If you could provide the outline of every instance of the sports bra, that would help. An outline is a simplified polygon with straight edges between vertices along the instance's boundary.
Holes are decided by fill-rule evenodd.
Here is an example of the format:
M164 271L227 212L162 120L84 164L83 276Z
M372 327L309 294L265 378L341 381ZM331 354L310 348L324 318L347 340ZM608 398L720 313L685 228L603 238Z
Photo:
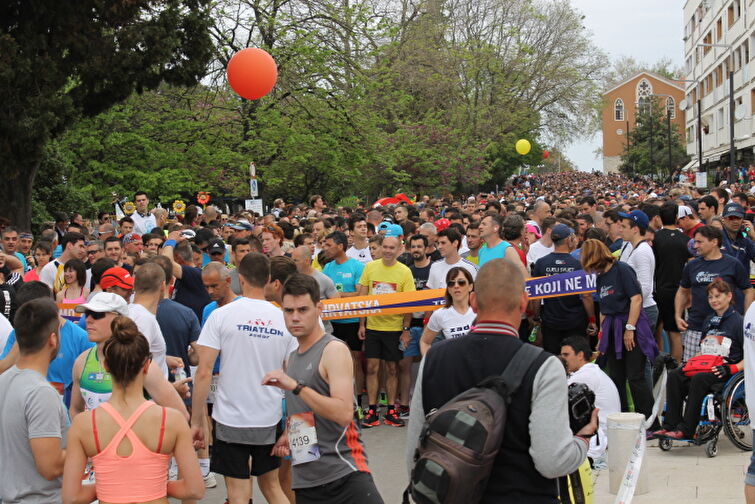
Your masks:
M106 402L92 411L92 425L97 454L91 458L96 478L95 482L97 497L100 501L115 503L145 502L167 497L168 466L172 455L159 453L162 447L165 429L166 409L162 407L162 419L158 444L156 452L149 450L135 433L131 430L134 424L145 411L156 404L151 401L144 401L126 422L110 403ZM104 449L101 449L96 421L96 412L105 410L119 425L120 429ZM124 437L128 437L132 448L131 454L127 456L117 455L117 449Z
M79 381L79 385L82 397L84 401L86 411L92 410L110 399L113 389L111 376L100 363L97 353L97 348L93 347L88 352L82 372Z

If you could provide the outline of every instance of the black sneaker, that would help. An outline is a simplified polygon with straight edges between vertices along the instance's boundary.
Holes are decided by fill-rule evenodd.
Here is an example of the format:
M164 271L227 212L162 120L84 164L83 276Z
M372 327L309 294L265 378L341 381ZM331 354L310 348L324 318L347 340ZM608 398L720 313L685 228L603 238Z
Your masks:
M369 409L364 417L361 424L363 428L369 428L380 425L380 421L377 412L373 409Z
M384 423L391 426L398 427L403 427L405 424L404 420L401 419L394 408L390 408L384 415Z
M400 418L403 419L408 419L410 415L410 407L408 406L401 405L396 409L398 409L398 413Z

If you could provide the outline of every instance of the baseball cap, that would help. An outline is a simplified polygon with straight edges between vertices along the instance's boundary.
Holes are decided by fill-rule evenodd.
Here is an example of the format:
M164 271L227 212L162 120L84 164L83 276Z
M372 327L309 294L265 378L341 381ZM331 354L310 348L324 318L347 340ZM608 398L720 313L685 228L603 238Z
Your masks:
M128 305L125 300L121 296L114 293L103 292L99 292L92 297L88 302L75 307L75 312L82 313L89 311L102 313L113 312L121 315L128 316Z
M180 235L187 239L191 239L195 238L196 234L193 230L189 229L188 229L181 231Z
M631 220L637 224L641 229L646 229L649 225L649 219L647 215L643 211L639 210L634 210L628 213L619 212L618 214L621 218Z
M102 275L100 281L100 285L102 289L106 289L115 286L127 289L133 289L134 285L134 280L132 275L125 269L121 267L114 267L106 270Z
M730 202L725 205L722 215L723 217L736 216L734 217L744 218L745 210L742 206L734 202Z
M387 221L383 221L377 226L376 230L377 232L386 231L389 229L392 224Z
M225 253L226 251L225 245L223 241L218 239L210 241L206 251L208 254L219 253Z
M249 231L253 230L253 226L252 225L248 220L244 219L240 219L230 226L236 230L249 230Z
M554 241L559 241L569 237L574 234L574 230L570 227L563 223L559 223L554 226L551 232L551 239Z
M679 206L678 209L677 216L677 220L685 217L689 217L693 216L693 212L692 211L689 207L685 206Z
M399 237L404 235L404 233L403 229L400 225L396 224L389 224L387 228L386 232L384 236L387 237Z
M124 245L137 242L141 242L142 240L141 236L135 233L129 233L124 236L122 240L123 244Z
M441 231L449 227L451 223L449 219L445 218L440 218L434 222L437 231Z
M535 226L531 224L527 224L526 227L526 232L533 233L538 239L542 237L540 232Z

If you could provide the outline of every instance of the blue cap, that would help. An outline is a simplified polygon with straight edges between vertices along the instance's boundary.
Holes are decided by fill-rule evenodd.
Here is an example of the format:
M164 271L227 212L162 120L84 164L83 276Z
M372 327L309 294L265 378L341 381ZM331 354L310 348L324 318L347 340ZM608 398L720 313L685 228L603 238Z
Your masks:
M387 228L384 236L387 237L399 237L404 235L404 233L403 229L400 225L396 224L390 224Z
M725 205L722 216L725 217L733 216L741 218L744 218L745 214L745 210L742 206L735 202L730 202Z
M621 218L631 220L637 224L637 226L644 230L649 226L649 219L647 215L643 211L639 210L633 210L632 212L626 213L619 212L618 214Z
M551 232L551 239L554 241L560 241L567 238L573 234L574 234L574 230L570 227L563 223L559 223L554 226Z

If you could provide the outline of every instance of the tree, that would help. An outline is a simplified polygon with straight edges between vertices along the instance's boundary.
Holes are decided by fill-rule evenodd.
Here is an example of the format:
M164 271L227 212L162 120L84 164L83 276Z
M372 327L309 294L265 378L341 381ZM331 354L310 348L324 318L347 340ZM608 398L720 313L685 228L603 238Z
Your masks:
M106 2L94 0L28 2L18 0L4 2L0 8L0 86L4 104L0 109L0 163L5 171L0 183L0 214L9 217L14 224L24 227L30 226L34 182L49 141L60 136L77 117L96 115L137 92L154 88L163 82L179 85L194 84L203 76L211 54L208 9L209 0L113 0Z
M669 177L669 149L671 152L671 170L687 163L689 159L679 131L672 122L671 127L671 142L669 146L668 137L668 125L667 110L661 103L665 104L665 100L657 99L650 99L638 108L638 115L635 128L628 133L628 141L621 156L622 164L619 169L625 173L632 175L641 174L656 174Z

